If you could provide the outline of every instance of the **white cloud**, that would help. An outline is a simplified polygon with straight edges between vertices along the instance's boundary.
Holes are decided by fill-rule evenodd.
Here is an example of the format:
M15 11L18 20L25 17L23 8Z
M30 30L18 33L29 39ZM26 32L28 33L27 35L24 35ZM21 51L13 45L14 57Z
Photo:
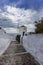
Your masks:
M26 9L15 8L17 7L6 6L5 8L8 13L8 17L11 19L13 20L11 21L19 22L17 21L22 22L26 22L24 23L30 22L34 22L36 20L41 19L39 18L43 17L43 8L42 8L38 11L30 9L24 10Z
M19 30L16 28L4 28L4 30L8 33L13 33L14 34L15 33L19 33Z
M7 15L5 15L13 21L11 22L17 22L21 23L19 22L26 23L32 22L36 19L34 18L38 18L36 17L37 11L30 9L26 10L14 7L8 6L6 6L4 7L7 12Z
M12 20L13 23L19 22L20 23L28 23L26 24L31 23L32 23L36 20L37 20L42 17L43 17L43 8L42 8L38 11L30 9L27 9L27 10L14 7L10 6L4 6L5 12L2 12L1 14L6 17L7 17Z
M12 21L12 23L16 24L15 23L18 23L19 22L20 25L23 25L24 24L25 25L25 24L28 25L29 23L32 23L32 29L35 26L33 24L35 20L39 20L40 18L43 17L43 8L40 9L39 11L33 10L33 9L27 9L26 11L25 9L20 9L20 8L12 7L12 6L4 6L5 12L2 12L1 15L3 15L5 17L9 18ZM31 26L29 26L31 28ZM11 22L10 22L11 23Z

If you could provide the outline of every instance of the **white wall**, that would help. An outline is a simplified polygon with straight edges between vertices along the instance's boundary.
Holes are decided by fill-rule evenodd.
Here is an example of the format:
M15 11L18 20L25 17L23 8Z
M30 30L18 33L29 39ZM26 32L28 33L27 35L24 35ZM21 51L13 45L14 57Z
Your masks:
M5 34L5 31L2 29L0 29L0 35Z
M41 65L43 65L43 34L30 34L32 35L24 36L23 41L23 45L26 50L27 51L33 55L38 62L40 62Z
M5 33L4 32L1 28L0 33L0 56L3 54L10 44L10 43L13 39L15 42L15 39L16 35L14 33L14 36L9 35Z

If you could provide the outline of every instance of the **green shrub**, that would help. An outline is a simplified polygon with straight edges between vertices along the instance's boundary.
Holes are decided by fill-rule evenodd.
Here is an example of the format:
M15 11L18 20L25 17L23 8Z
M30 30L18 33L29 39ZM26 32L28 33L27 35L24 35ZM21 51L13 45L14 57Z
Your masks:
M38 33L43 33L43 19L42 19L40 20L39 21L36 25L35 24L36 28L35 32Z

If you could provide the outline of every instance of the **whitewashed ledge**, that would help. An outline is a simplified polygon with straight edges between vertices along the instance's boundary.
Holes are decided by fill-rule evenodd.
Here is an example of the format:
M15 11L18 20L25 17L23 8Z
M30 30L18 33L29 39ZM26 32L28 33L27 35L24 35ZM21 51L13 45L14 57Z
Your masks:
M41 65L43 65L43 34L30 34L32 35L29 34L28 36L24 36L23 39L23 45L27 52L31 53L40 64Z
M11 42L12 41L16 41L15 37L16 39L16 35L14 35L14 37L10 35L4 34L1 35L0 33L0 57L2 55L9 46Z
M8 38L4 39L6 38L0 38L0 56L3 54L10 44L11 40L10 42L10 39L6 39Z
M14 40L15 41L16 34L14 37L10 35L8 35L8 34L3 32L3 31L0 30L0 56L3 54L10 44L10 42Z

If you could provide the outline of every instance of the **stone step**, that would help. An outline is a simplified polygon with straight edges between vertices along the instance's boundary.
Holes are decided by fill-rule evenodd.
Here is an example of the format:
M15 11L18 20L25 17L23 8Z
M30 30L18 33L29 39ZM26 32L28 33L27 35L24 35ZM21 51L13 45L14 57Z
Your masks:
M10 57L18 55L27 54L29 52L19 52L21 53L10 54L6 54L1 56L0 58L3 57L7 56L5 57L10 56L12 56Z
M0 65L40 65L30 53L26 52L26 51L22 45L18 43L17 45L17 43L13 41L14 42L11 42L10 46L8 48L5 52L0 58Z
M16 41L11 41L11 44L21 44Z
M26 52L26 51L22 45L21 44L17 44L11 43L10 45L3 55L9 54L13 54L17 53Z
M6 56L5 55L2 59L4 63L2 64L5 65L40 65L35 59L32 55L26 52L22 53L17 53L13 55L8 56L10 55Z

